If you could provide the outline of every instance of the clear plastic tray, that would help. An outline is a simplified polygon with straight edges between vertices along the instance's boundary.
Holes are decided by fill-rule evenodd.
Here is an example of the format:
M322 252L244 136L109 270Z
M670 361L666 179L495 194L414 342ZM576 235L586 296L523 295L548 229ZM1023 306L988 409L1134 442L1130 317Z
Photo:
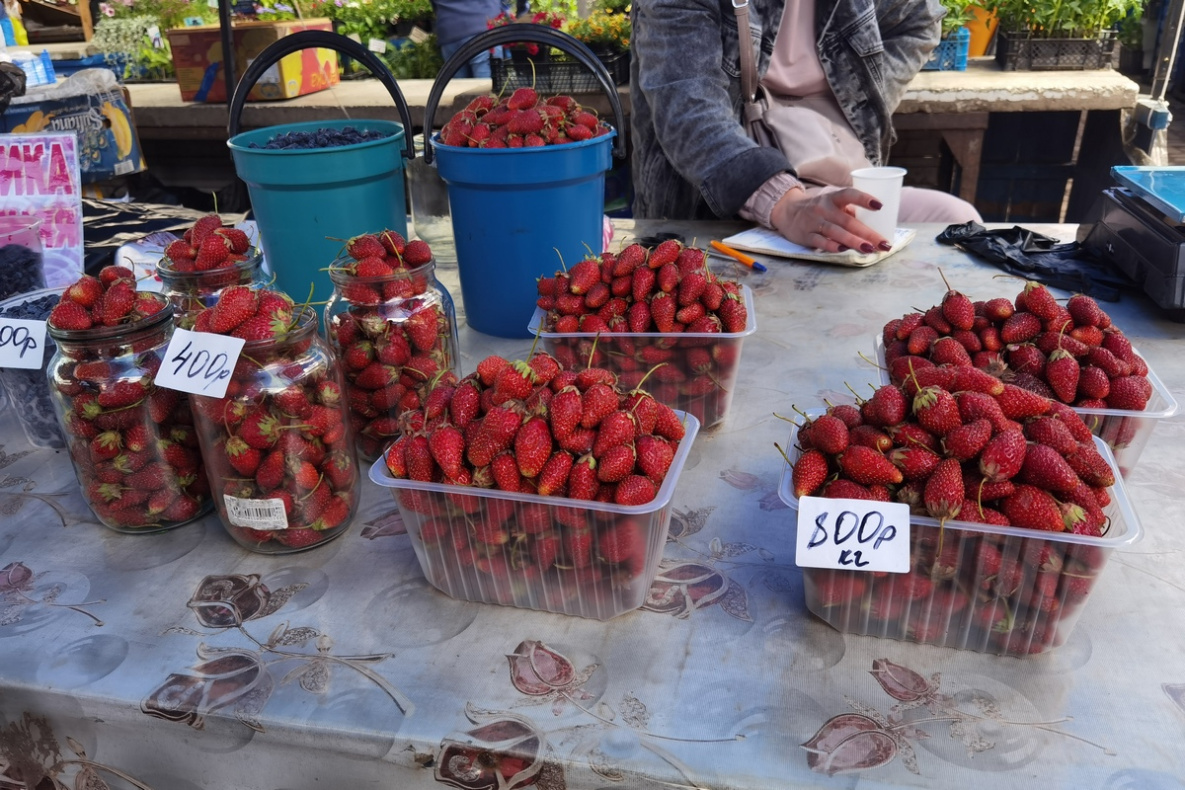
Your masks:
M996 526L953 520L941 525L937 519L915 515L910 518L911 556L917 560L910 574L875 575L859 571L803 568L807 609L841 632L939 645L985 653L1019 656L1048 652L1068 639L1094 586L1114 549L1132 544L1142 536L1142 529L1118 474L1110 490L1111 502L1104 510L1110 522L1106 536L1099 537ZM780 499L797 512L798 500L793 494L791 465L784 465L779 488ZM789 456L792 463L799 455L796 427L789 436ZM1105 442L1095 437L1097 449L1114 469L1114 459ZM980 552L998 555L1000 571L993 571L993 563L981 559ZM944 559L939 572L926 560L939 552ZM823 409L806 413L812 418L824 414Z
M654 500L644 505L631 506L399 479L392 477L382 456L370 467L370 479L378 485L391 489L422 569L430 584L455 599L500 604L606 620L640 607L655 576L667 536L674 490L700 426L694 415L682 414L686 432ZM591 549L587 564L564 554L566 568L553 567L541 574L529 559L533 542L543 535L558 538L563 547L586 538ZM597 543L612 530L618 538L629 534L633 550L627 558L613 563L602 556ZM499 544L480 541L474 536L474 525L489 525L506 524L507 541Z
M1134 468L1152 432L1158 421L1174 416L1178 409L1178 403L1149 365L1147 377L1154 391L1143 411L1072 407L1082 418L1094 435L1104 439L1112 452L1121 475L1126 478ZM874 339L879 380L881 384L890 384L890 377L885 362L883 339L879 336ZM1136 347L1134 351L1147 361Z
M692 413L706 430L723 421L731 404L744 339L757 331L756 318L751 289L742 283L742 296L747 312L747 321L744 331L735 333L615 333L599 335L593 333L559 333L539 331L546 313L537 307L527 328L532 336L538 334L544 349L567 367L587 364L594 343L606 353L595 363L616 373L625 387L632 387L660 362L667 362L646 380L646 389L659 401L675 409Z

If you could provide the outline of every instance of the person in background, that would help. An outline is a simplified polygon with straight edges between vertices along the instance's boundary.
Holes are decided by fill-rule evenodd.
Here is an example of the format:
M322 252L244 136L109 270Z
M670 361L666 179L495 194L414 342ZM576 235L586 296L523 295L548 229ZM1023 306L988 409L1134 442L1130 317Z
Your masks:
M442 56L446 61L465 44L477 35L488 31L488 22L506 10L503 0L432 0L435 17L435 29ZM474 56L453 75L459 78L491 78L490 51L486 50ZM517 13L522 14L526 5L525 0L519 0Z
M822 155L793 163L778 149L757 146L741 124L742 98L738 27L733 0L634 0L632 7L631 122L635 218L698 219L741 217L775 230L792 242L828 252L889 250L890 243L854 218L854 207L881 208L872 196L851 187L850 170L883 163L894 136L890 118L907 84L922 67L939 41L943 10L938 0L748 0L750 28L743 41L754 49L758 81L774 95L803 101L815 111L803 114L810 126L802 136L827 138ZM972 205L948 193L905 187L898 221L959 223L982 220Z

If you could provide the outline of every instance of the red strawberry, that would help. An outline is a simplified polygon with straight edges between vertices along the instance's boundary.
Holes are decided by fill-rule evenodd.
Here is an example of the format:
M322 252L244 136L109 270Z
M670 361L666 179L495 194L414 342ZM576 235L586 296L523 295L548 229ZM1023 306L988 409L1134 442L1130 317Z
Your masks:
M943 521L955 518L960 512L965 496L961 467L957 459L950 458L942 460L928 479L924 488L923 499L927 511L930 515Z
M1005 384L1004 391L996 398L1003 414L1010 419L1020 419L1038 416L1045 414L1050 410L1050 401L1046 398L1012 384Z
M632 519L623 517L601 531L597 538L597 549L599 557L605 562L612 564L618 564L632 560L639 561L645 559L647 533Z
M465 441L461 430L452 426L446 425L438 428L428 437L429 449L433 458L447 477L456 478L460 475L464 463Z
M230 241L220 235L212 234L204 239L197 247L197 254L195 258L195 267L197 271L207 271L227 265L230 252Z
M108 326L114 326L124 321L130 314L135 304L136 294L132 280L118 280L110 285L94 308L98 323Z
M924 480L928 478L941 459L936 453L920 445L894 448L887 457L891 462L900 469L904 480Z
M1065 524L1057 502L1050 494L1032 485L1022 484L1017 486L1015 492L1002 502L1002 510L1013 525L1035 529L1056 532L1065 531Z
M620 481L633 471L636 461L636 451L633 444L623 444L609 448L601 457L597 458L597 476L600 481L608 483Z
M1078 390L1076 394L1078 399L1093 399L1104 400L1110 395L1110 379L1102 369L1093 365L1089 365L1080 369L1078 381Z
M1028 446L1021 470L1017 477L1020 482L1027 483L1058 494L1064 494L1074 490L1082 483L1072 468L1057 450L1042 444L1033 444Z
M644 435L638 437L635 443L638 467L657 484L661 485L669 469L674 457L674 448L666 440L650 435Z
M286 469L284 455L281 450L273 450L263 457L255 471L255 480L260 489L266 492L279 487L283 481ZM227 442L234 441L238 437L233 437Z
M677 413L668 405L655 401L655 407L657 414L653 434L678 442L685 437L685 428Z
M214 306L210 308L210 331L220 334L228 334L242 323L255 314L258 308L259 298L255 291L246 286L233 286L223 290Z
M607 384L597 382L588 387L583 393L580 425L585 428L594 428L598 426L602 419L612 412L617 410L619 401L618 394Z
M1045 367L1045 379L1059 400L1065 403L1070 403L1074 402L1078 389L1080 370L1078 361L1066 350L1059 348L1050 353L1048 362Z
M561 450L550 455L543 464L538 476L537 492L541 495L551 495L557 493L567 485L574 462L573 456L568 452ZM545 518L550 523L550 515Z
M62 298L52 310L48 318L49 325L57 329L79 331L91 328L93 324L91 315L82 304Z
M957 402L950 393L935 386L923 387L913 398L912 410L919 424L938 437L942 437L962 424Z
M1117 378L1113 378L1110 382L1110 391L1106 399L1107 406L1112 409L1136 411L1143 411L1151 397L1153 391L1148 379L1142 376L1129 375Z
M552 436L548 422L544 417L534 416L527 420L518 430L514 440L514 454L520 472L523 477L533 478L539 475L551 455L552 445Z
M903 476L901 471L885 456L873 449L860 445L852 445L843 451L836 460L846 477L862 485L893 484L902 482Z
M1024 343L1036 337L1044 328L1040 318L1029 312L1017 312L1004 321L1000 329L1000 338L1006 344Z
M856 603L863 597L867 583L864 574L829 570L808 569L804 574L806 585L807 599L825 608Z
M891 385L879 387L868 401L865 401L860 410L862 419L873 426L886 427L895 426L903 422L907 414L908 404L902 391L897 387Z
M306 548L317 544L325 539L323 534L317 530L306 528L289 528L275 532L275 539L282 544L290 548Z
M1022 468L1027 449L1027 445L1023 433L1016 431L1008 431L998 434L991 439L980 454L979 471L988 482L996 483L1012 479Z
M1060 307L1047 287L1039 283L1029 281L1025 286L1022 296L1017 299L1023 298L1025 309L1043 321L1055 318L1060 313Z
M991 438L993 429L990 421L986 419L979 419L969 423L965 424L951 431L943 438L942 442L947 454L961 461L968 461L979 455Z
M941 304L942 315L954 329L970 330L973 324L975 316L974 306L969 298L962 293L952 290L945 294Z
M657 493L657 487L649 478L641 475L629 475L619 482L615 491L614 500L616 504L628 506L642 505L653 501Z
M143 401L147 395L144 384L139 380L123 380L115 382L108 387L104 387L97 396L97 402L100 407L113 410L128 407Z
M261 461L261 454L259 450L249 445L237 436L232 436L226 442L224 449L228 461L238 474L244 477L254 477Z
M466 456L469 462L476 467L487 466L497 453L510 447L522 421L522 416L512 410L499 406L494 406L483 417L472 442L468 446Z
M1098 451L1092 441L1085 441L1080 443L1075 451L1068 453L1064 456L1066 462L1078 477L1090 486L1097 488L1105 488L1115 484L1114 471Z
M597 474L597 463L591 455L585 455L578 459L570 469L568 477L568 496L573 499L588 500L594 500L600 488L600 484Z

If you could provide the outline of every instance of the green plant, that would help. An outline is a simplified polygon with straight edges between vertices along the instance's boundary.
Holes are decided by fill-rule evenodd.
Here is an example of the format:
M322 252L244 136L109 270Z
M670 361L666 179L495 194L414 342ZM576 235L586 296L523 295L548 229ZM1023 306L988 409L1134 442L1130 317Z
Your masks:
M161 46L157 48L148 32L151 27L160 27L158 22L153 16L131 16L122 18L103 18L96 22L92 44L99 53L105 56L108 63L122 66L124 79L169 79L174 73L171 52L167 40L162 37Z
M440 55L438 43L435 35L430 35L424 40L418 43L409 40L399 47L389 47L387 51L380 55L396 79L435 79L444 63Z
M1143 25L1142 14L1133 13L1120 21L1117 29L1119 42L1128 49L1139 50L1143 49Z
M100 13L107 19L122 19L140 17L151 17L162 31L183 26L186 18L198 18L205 22L217 22L217 8L210 8L206 2L196 2L192 3L187 0L105 0L99 4Z
M979 6L977 2L969 4L962 0L941 0L942 7L947 11L942 23L941 34L944 38L973 21L972 9Z
M630 0L596 0L592 5L592 11L603 11L609 13L629 14L631 4Z
M570 23L568 31L571 35L594 49L621 51L628 51L631 31L630 19L627 14L594 10L587 19L578 19Z
M1001 29L1007 32L1021 32L1040 37L1095 37L1132 13L1141 14L1145 0L985 0L984 8L995 13L1000 21Z

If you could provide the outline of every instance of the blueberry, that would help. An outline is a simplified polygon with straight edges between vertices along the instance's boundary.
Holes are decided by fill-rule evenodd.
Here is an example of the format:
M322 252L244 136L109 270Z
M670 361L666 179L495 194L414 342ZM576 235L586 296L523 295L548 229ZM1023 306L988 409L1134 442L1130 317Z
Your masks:
M249 147L276 150L302 150L337 147L387 138L390 134L376 130L360 131L354 127L349 126L339 129L319 129L311 132L297 131L274 135L262 146L252 142Z
M41 254L34 251L20 244L8 244L0 248L0 300L16 294L25 293L45 287Z
M45 368L54 353L56 345L47 333L46 337L42 369L28 369L8 368L0 369L0 379L12 403L22 406L16 411L27 438L35 446L49 448L61 448L65 445L60 433L50 393ZM59 294L51 294L0 309L0 317L39 320L45 320L59 300Z

